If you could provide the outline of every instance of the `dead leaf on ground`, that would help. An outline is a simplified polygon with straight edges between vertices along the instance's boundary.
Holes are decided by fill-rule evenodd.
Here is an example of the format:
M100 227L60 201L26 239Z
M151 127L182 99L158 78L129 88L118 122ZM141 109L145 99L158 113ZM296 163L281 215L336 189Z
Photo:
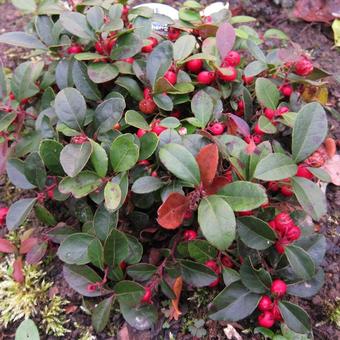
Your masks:
M340 155L336 155L329 159L328 159L325 163L322 168L330 175L331 179L331 181L334 185L339 186L340 184Z
M182 313L181 312L179 309L179 305L180 297L183 285L183 280L181 276L177 278L176 279L172 287L176 297L176 298L172 300L171 301L172 305L170 311L170 317L169 315L170 320L173 319L177 321Z
M299 18L306 21L311 22L321 22L330 23L334 18L333 14L339 11L339 0L297 0L295 6L294 11L294 15Z

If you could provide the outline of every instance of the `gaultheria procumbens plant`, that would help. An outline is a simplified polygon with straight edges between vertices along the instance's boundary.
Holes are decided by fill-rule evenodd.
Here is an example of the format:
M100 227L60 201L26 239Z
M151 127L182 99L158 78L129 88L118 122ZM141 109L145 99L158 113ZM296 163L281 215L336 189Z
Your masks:
M315 294L323 284L323 272L320 267L326 246L325 237L314 233L313 221L318 221L327 212L326 199L318 183L329 181L329 175L321 167L334 150L334 141L327 138L327 119L323 106L305 95L305 89L319 86L326 73L314 67L309 58L279 30L268 30L261 38L251 26L252 17L234 16L226 9L206 17L200 16L201 5L193 1L183 4L176 22L145 7L134 9L111 1L96 5L88 0L68 10L61 2L42 1L34 9L37 14L27 32L11 32L0 35L0 42L29 48L32 56L12 71L1 69L0 164L13 185L28 192L23 198L1 211L2 236L0 252L16 254L14 274L20 283L24 261L35 263L41 259L51 243L59 244L57 255L64 262L63 275L69 286L86 297L103 297L92 311L93 324L97 331L103 330L108 322L112 305L118 302L123 318L136 329L148 329L157 321L162 299L172 299L171 317L179 318L181 308L180 293L190 287L215 287L216 295L209 308L210 319L236 321L246 318L257 319L260 326L270 328L284 322L293 332L311 333L311 322L305 310L290 302L290 295L307 298ZM23 234L21 245L11 243L4 233L21 227L33 210L42 225ZM155 23L164 30L153 30Z

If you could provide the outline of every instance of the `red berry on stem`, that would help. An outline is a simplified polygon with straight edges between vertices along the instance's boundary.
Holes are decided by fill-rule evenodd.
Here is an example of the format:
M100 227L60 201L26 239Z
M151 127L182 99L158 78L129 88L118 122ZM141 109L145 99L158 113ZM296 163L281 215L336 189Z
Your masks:
M186 63L186 67L189 72L198 74L202 69L203 67L203 61L200 59L194 59L192 60L191 60Z
M83 52L83 47L80 45L78 44L74 44L72 45L67 49L67 53L70 54L75 54Z
M183 239L186 241L195 240L197 237L197 232L194 230L186 230L185 232L184 230Z
M222 123L216 123L212 124L209 128L210 132L214 135L221 135L224 131L224 127Z
M15 100L15 96L13 92L10 92L9 97L10 100Z
M279 254L283 254L285 251L284 245L285 246L282 242L278 241L277 241L274 246L275 246L275 248Z
M138 138L140 138L147 133L147 131L143 129L138 129L136 134Z
M168 80L170 84L175 85L177 81L177 74L174 72L170 70L165 73L164 78Z
M138 162L138 165L143 166L149 166L150 164L151 163L147 160L142 160Z
M270 311L265 311L265 312L259 315L258 318L258 325L265 328L270 328L274 325L275 321L273 315Z
M277 279L273 281L271 285L271 293L274 295L278 297L281 297L286 294L287 289L287 285L286 284L283 280L279 279Z
M262 142L262 135L254 135L253 138L254 143L257 144L258 144Z
M214 260L209 260L205 262L205 266L206 266L211 269L217 274L221 273L220 272L220 269L216 261Z
M259 126L259 124L256 124L254 127L254 132L259 135L263 135L264 133Z
M146 303L151 304L152 292L152 291L149 287L145 287L144 290L145 291L143 296L141 300L141 303Z
M272 310L271 311L273 315L274 319L274 320L279 321L283 321L283 320L278 304L277 300L275 300L273 306Z
M277 232L278 231L283 235L285 234L287 230L293 226L294 226L294 222L290 216L290 215L284 212L282 212L275 216L274 220L275 222Z
M157 107L155 103L152 99L142 99L139 103L139 107L140 111L141 111L146 114L150 114L154 113Z
M158 177L158 175L157 171L153 171L151 174L152 177Z
M202 71L198 74L197 78L197 82L200 84L205 85L210 85L215 79L215 73L210 71Z
M7 214L8 214L9 208L7 207L4 207L0 208L0 227L5 223Z
M152 97L152 90L149 88L145 88L143 92L144 98L147 99L151 99Z
M275 117L276 111L270 108L266 108L265 107L264 112L265 117L269 119L270 120L271 120Z
M168 31L168 39L172 41L176 41L179 37L181 33L181 31L180 30L176 28L170 27Z
M157 133L155 134L160 135L163 131L167 129L168 128L159 125L160 120L156 120L152 125L152 132Z
M290 186L282 186L281 189L281 194L287 197L291 197L294 193L291 188Z
M286 233L286 238L287 236L288 241L292 242L300 238L301 234L301 231L299 227L297 226L291 226Z
M302 177L308 179L312 179L314 177L313 175L303 164L299 164L298 167L296 175L298 177Z
M277 192L279 190L279 186L277 182L271 181L269 182L268 183L268 189L273 192Z
M252 76L246 77L248 76L243 75L242 77L243 81L246 85L250 85L254 80L254 77Z
M258 304L258 309L263 312L266 311L271 310L273 305L272 301L269 296L265 295L263 296L262 296Z
M295 64L295 73L298 75L303 76L307 76L311 73L312 73L314 68L312 63L307 59L305 57L301 57Z
M284 106L283 106L279 108L278 107L277 113L279 116L284 115L282 114L286 113L290 111L288 107Z
M231 66L227 66L220 69L218 73L220 79L224 80L225 81L234 81L237 77L237 72L235 68L236 67Z
M283 96L290 97L293 92L293 87L291 85L287 84L286 85L282 85L280 88L280 92L281 92Z
M224 62L229 66L235 66L239 65L241 58L238 52L234 51L230 51L224 59Z
M127 58L121 59L121 61L131 64L133 64L135 60L133 57L131 57Z

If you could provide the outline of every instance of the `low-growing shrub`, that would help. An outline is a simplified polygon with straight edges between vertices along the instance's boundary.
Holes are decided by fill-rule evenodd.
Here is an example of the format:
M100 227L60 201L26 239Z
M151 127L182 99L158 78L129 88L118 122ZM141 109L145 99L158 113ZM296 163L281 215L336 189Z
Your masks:
M233 16L226 8L209 16L201 16L201 4L188 0L179 11L179 21L174 21L145 7L131 9L119 3L84 1L67 10L61 2L42 1L34 10L38 13L26 32L3 33L0 42L32 49L31 57L11 72L1 69L0 163L14 186L27 191L24 198L0 210L0 221L10 232L23 225L33 209L43 226L33 229L18 242L12 242L4 235L0 243L0 252L16 254L13 275L18 282L24 282L23 262L34 264L41 260L51 243L60 244L56 255L64 262L63 275L69 286L85 297L101 297L92 313L93 326L101 332L109 321L112 305L117 300L123 318L136 329L148 329L157 322L161 300L171 299L170 317L177 319L181 316L180 294L188 287L213 287L216 296L210 304L209 315L212 320L237 321L246 318L257 319L260 327L271 328L284 322L294 332L307 334L311 332L311 321L304 310L290 301L290 295L306 298L315 294L323 284L323 272L320 266L326 248L325 237L315 233L312 220L317 221L328 211L325 196L317 182L330 180L322 165L334 154L335 140L326 139L328 132L326 113L312 90L325 85L321 79L329 75L314 66L309 57L282 32L272 28L260 36L252 27L253 17Z

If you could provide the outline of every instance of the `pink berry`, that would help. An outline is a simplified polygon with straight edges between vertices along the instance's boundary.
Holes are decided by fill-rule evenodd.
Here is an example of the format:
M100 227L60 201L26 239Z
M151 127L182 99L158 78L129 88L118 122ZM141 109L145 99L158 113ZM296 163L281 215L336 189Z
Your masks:
M238 52L234 51L230 51L226 57L225 56L224 62L229 66L235 66L239 65L241 58Z
M312 73L314 68L312 63L307 59L304 57L303 57L295 63L295 73L298 75L303 76L307 76Z
M165 73L164 78L168 80L170 84L175 85L177 81L177 77L176 73L170 70Z
M189 72L198 74L202 69L203 67L203 61L200 59L194 59L192 60L191 60L186 63L186 67Z
M263 296L262 296L258 304L258 309L263 312L266 311L271 310L273 305L272 301L269 296L265 295Z
M286 283L283 280L277 279L273 281L271 285L271 293L276 296L279 297L281 297L286 294L287 287Z
M210 85L215 79L215 73L210 71L202 71L198 74L197 78L197 82L200 84L205 85Z
M226 67L221 68L219 72L218 73L219 78L225 81L234 81L237 77L237 72L234 66L228 66Z
M197 232L194 230L186 230L183 235L183 239L186 241L195 240L197 237Z
M222 123L215 123L211 125L209 129L213 135L221 135L224 131L224 127Z
M265 311L265 312L259 315L258 318L258 325L265 328L270 328L274 325L275 321L275 320L272 313L269 311Z

